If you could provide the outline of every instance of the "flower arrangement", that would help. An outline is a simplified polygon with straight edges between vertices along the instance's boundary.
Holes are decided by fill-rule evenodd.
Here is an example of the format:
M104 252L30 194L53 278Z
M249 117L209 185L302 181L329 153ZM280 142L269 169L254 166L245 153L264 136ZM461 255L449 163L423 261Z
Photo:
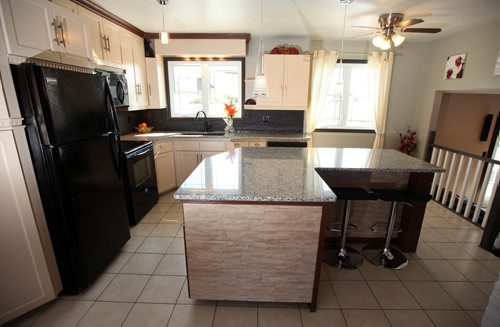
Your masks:
M236 113L237 112L236 107L231 101L229 104L224 104L225 108L226 116L228 118L224 118L224 122L225 121L227 125L225 129L225 131L232 133L235 131L233 124L234 123L233 120Z
M400 133L400 143L399 150L404 153L411 155L416 148L417 146L416 133L418 133L414 130L413 130L408 127L407 131L403 134L404 133Z

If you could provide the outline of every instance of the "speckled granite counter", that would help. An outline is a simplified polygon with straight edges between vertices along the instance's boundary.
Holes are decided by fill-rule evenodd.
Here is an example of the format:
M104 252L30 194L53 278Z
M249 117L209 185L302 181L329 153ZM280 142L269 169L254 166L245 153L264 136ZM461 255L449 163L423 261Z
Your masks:
M252 132L241 132L229 133L222 135L183 135L182 132L170 131L153 131L155 132L145 134L139 133L133 133L122 135L121 139L125 141L146 140L156 141L170 139L174 140L177 139L197 139L201 138L220 139L231 141L254 140L281 141L307 141L311 139L311 135L300 133L286 133Z
M327 221L336 215L335 196L330 186L362 187L381 186L389 188L409 188L423 194L428 193L433 174L442 169L392 150L305 148L242 148L212 156L203 160L173 196L183 202L184 226L189 294L193 299L309 303L313 312L316 307L321 265L322 250L325 240ZM409 209L402 209L405 219L400 223L403 231L396 240L404 251L415 251L426 205L417 204ZM386 221L389 210L385 201L355 201L359 206L353 205L352 214L358 214L365 223L364 229L369 230L377 213Z

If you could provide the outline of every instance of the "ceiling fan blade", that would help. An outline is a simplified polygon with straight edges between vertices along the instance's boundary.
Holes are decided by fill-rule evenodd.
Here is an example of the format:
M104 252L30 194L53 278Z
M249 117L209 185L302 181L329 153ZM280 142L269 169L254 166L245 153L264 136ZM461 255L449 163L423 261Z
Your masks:
M439 33L441 30L441 28L404 28L400 31L403 32L424 33Z
M353 25L350 27L354 28L358 28L373 29L379 29L379 27L362 26L357 26Z
M366 33L353 36L345 38L347 39L345 40L348 40L364 36L377 34L377 33L375 30L374 32Z
M414 25L424 22L424 20L415 18L413 18L401 22L395 25L396 28L403 28Z

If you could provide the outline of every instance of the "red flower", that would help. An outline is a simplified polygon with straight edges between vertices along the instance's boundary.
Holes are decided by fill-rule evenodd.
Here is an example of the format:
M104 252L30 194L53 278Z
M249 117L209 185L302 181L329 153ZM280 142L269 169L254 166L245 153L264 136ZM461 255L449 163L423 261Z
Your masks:
M233 118L237 111L235 105L231 103L229 104L225 104L225 110L228 118Z

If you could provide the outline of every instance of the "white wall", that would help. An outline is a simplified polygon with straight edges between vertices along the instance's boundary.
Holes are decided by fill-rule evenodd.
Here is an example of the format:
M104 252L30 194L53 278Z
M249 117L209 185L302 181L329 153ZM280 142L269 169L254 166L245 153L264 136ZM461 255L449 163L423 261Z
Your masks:
M493 72L497 56L500 49L500 21L493 22L429 43L429 52L425 64L418 68L425 72L422 92L418 99L416 110L413 112L412 119L417 127L419 144L425 145L428 133L436 125L440 101L439 97L435 99L436 92L469 92L486 93L484 92L496 93L500 92L500 76L494 76ZM443 79L446 60L448 56L467 52L466 62L462 79L450 80ZM424 152L424 146L420 146L417 150L418 156L422 157Z
M418 99L422 91L424 72L422 68L427 60L428 45L420 43L408 43L396 50L398 54L395 59L389 104L386 131L386 148L397 148L399 144L399 132L405 131L408 126L415 128L415 124L412 120ZM371 147L374 139L373 134L362 134L322 133L314 137L314 146L331 147L352 143L352 146ZM265 38L264 43L264 49L267 53L274 47L284 43L298 47L303 51L321 48L327 50L340 50L340 42L331 40L320 42L311 41L307 38L293 39L279 39ZM345 59L366 59L366 55L360 54L353 54L352 52L364 53L375 50L369 41L355 42L349 41L344 44ZM251 39L246 60L246 76L251 77L255 76L255 71L259 42L258 36ZM245 94L246 98L251 98L253 90L253 82L246 82Z

